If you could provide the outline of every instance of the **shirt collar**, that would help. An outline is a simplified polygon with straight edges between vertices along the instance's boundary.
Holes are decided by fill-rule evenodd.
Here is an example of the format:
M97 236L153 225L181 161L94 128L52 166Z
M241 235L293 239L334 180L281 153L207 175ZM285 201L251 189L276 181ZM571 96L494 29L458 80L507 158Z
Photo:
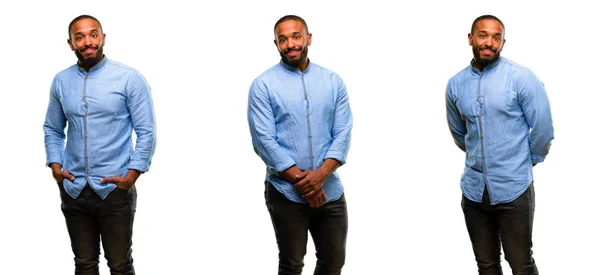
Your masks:
M287 70L294 73L303 74L303 73L298 67L290 65L284 62L282 61L284 60L280 60L280 65ZM304 72L305 75L308 72L311 66L310 58L309 60L307 57L308 62L308 66Z
M504 58L501 55L497 60L491 63L486 66L485 66L483 70L486 71L490 70L497 66ZM473 66L474 60L473 58L470 63L471 69L474 71L472 72L481 73L478 69Z

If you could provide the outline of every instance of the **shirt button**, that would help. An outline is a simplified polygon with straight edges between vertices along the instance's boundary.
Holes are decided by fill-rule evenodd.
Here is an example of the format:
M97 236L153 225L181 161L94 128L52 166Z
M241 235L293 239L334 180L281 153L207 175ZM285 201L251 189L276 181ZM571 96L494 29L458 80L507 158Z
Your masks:
M88 159L88 156L86 154L85 159Z
M480 119L483 115L481 114L479 114Z
M86 135L83 137L87 139L89 137Z
M84 96L82 97L85 99L88 97Z
M485 159L485 155L482 155L482 158Z
M312 134L309 134L309 138L312 138Z
M485 136L481 135L480 138L483 139L484 137Z
M310 117L310 114L307 114L307 117Z
M86 114L84 114L84 118L87 118L88 115Z
M312 157L310 158L314 158L314 154L310 156Z

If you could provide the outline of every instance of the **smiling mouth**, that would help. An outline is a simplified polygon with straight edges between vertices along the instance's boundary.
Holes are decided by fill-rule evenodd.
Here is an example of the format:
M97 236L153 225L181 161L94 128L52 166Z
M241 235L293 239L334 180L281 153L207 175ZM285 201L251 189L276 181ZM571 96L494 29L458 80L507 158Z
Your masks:
M288 52L287 51L286 55L292 57L299 55L299 51L293 50Z
M98 50L93 48L89 48L83 51L84 54L92 54L96 52Z
M495 53L490 49L483 49L479 51L481 52L481 53L485 55L491 55Z

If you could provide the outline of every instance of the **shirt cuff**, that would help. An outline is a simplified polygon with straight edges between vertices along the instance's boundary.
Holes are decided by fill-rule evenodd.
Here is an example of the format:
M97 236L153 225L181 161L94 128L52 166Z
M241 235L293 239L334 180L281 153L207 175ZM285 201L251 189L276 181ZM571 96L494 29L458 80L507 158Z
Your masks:
M50 156L47 158L46 165L48 167L49 167L51 163L57 163L63 166L62 163L62 156Z
M286 170L296 164L293 159L289 158L284 162L276 164L276 166L275 168L277 173L282 172Z
M329 158L337 160L340 164L340 165L344 165L346 162L345 154L341 153L342 152L331 151L329 152L328 152L324 158L324 160Z
M128 167L128 169L138 170L139 171L143 173L147 172L149 169L149 164L141 161L131 161Z

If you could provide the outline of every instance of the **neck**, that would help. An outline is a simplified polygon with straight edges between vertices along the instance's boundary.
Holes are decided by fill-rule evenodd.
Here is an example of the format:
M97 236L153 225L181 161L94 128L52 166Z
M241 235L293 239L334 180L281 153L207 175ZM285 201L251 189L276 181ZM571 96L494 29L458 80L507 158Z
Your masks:
M483 71L483 70L486 66L487 65L483 65L475 61L473 63L473 67L479 70L479 71Z
M302 72L304 73L307 68L309 64L309 62L307 58L306 60L305 60L297 66L301 71Z

